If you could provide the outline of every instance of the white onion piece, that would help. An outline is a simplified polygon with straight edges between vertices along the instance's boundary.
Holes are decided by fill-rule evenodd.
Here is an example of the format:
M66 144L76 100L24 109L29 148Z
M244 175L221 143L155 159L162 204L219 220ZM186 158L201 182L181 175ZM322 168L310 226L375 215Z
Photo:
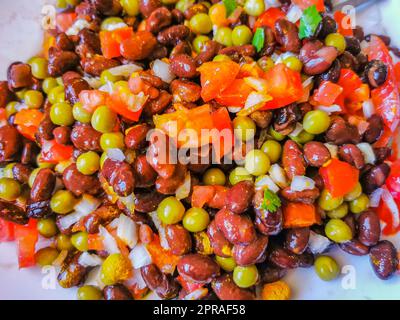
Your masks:
M298 21L299 21L303 14L303 11L296 5L291 5L291 6L287 13L286 17L290 22L295 23Z
M244 110L256 107L257 106L258 106L262 107L264 103L272 99L271 98L269 95L259 92L251 92L247 98L245 103Z
M119 253L120 253L117 243L113 236L107 231L107 229L102 226L100 226L99 229L99 233L103 238L103 242L105 250L110 254Z
M88 194L84 194L79 202L74 206L74 210L80 212L87 214L88 214L92 212L98 208L101 204L101 200L98 199Z
M76 223L82 218L90 214L90 212L86 213L78 211L75 211L71 213L64 216L58 220L58 222L63 229L67 229L69 228Z
M279 187L283 189L289 185L284 169L277 164L272 164L269 170L269 174L271 178Z
M264 175L256 179L255 186L257 190L262 190L266 188L275 193L277 193L280 189L271 178L271 177L267 175Z
M62 250L55 260L52 263L53 266L61 267L63 264L63 263L67 257L69 253L68 250Z
M118 66L108 69L109 72L114 76L121 76L125 78L126 78L130 77L132 73L143 70L142 69L142 67L132 63L131 64L127 64Z
M365 117L367 119L371 117L375 112L374 103L373 105L372 99L370 99L368 100L363 102L362 105L363 109L363 113Z
M369 206L373 208L377 208L379 206L383 191L383 189L381 188L379 188L370 194L369 199Z
M338 105L334 104L336 105L326 106L321 105L316 107L317 110L319 110L329 113L327 114L331 114L337 112L341 112L342 110L342 108Z
M119 217L118 217L114 219L107 225L110 227L114 229L118 227L119 221Z
M168 83L172 82L172 80L176 78L175 77L174 73L171 71L170 66L169 64L161 60L158 59L153 62L152 66L152 70L155 76L159 77L160 78L164 81Z
M84 267L93 267L101 265L103 261L100 257L94 254L90 254L87 252L83 252L80 256L78 260L78 263Z
M35 251L37 251L44 248L51 247L54 243L54 238L47 238L40 236L38 239L38 240L35 245Z
M107 158L108 158L115 161L121 161L121 162L125 160L125 155L121 149L115 148L110 148L106 150Z
M297 137L303 130L303 125L298 122L297 121L295 128L290 134L291 137Z
M100 91L105 92L111 94L113 93L114 89L114 84L112 82L108 81L108 82L97 89Z
M146 248L144 244L137 244L132 250L129 255L129 258L131 262L134 269L138 269L144 266L146 266L152 263L152 259L150 254Z
M283 63L284 60L289 57L293 57L293 56L297 57L298 56L291 52L286 52L284 53L283 53L277 56L277 58L275 62L275 64L282 63Z
M125 197L119 197L119 202L122 203L129 212L133 213L135 209L135 199L136 199L134 194L133 193Z
M181 200L188 197L190 193L191 187L191 177L190 172L188 172L185 177L184 181L176 190L176 198L179 200Z
M308 177L304 176L294 176L291 183L290 188L293 191L298 191L311 190L315 188L315 181L312 179Z
M128 287L135 287L139 289L143 289L147 286L141 274L141 270L139 269L133 269L132 272L132 276L123 283Z
M338 158L338 146L333 144L328 143L324 143L325 147L329 150L331 157L332 158Z
M198 289L197 289L193 291L184 297L184 300L199 300L204 297L208 294L208 289L203 287Z
M74 36L78 35L79 32L84 29L90 27L90 23L87 20L83 19L77 19L73 24L66 32L66 35L70 36Z
M385 203L392 215L393 227L396 228L399 226L400 222L399 210L395 201L392 195L387 189L386 187L383 188L382 197L382 201L386 202Z
M149 214L154 224L158 231L160 239L160 243L161 247L168 250L169 249L170 249L168 242L166 238L165 228L158 216L157 212L155 211L154 211L150 213Z
M370 164L375 164L376 160L376 156L374 151L372 147L369 143L361 143L357 144L357 146L360 150L362 153L364 157L365 163Z
M331 244L331 241L326 237L316 233L312 231L310 231L310 236L309 240L308 247L313 254L320 254L324 252L328 249Z
M94 268L88 273L88 274L84 283L84 285L88 285L92 286L97 287L101 290L105 287L105 285L101 279L101 268L102 267L98 266Z
M247 84L255 90L259 92L266 92L268 88L267 82L265 79L252 77L247 77L245 78L244 79L245 83Z
M120 23L114 23L103 25L102 26L102 30L111 31L112 31L123 28L128 27L128 25L127 24L123 22L118 22Z
M312 76L310 77L309 77L302 83L302 87L305 88L306 88L312 84L314 77Z
M100 88L102 85L102 83L99 77L83 77L84 80L88 82L88 83L91 88L96 89Z
M237 113L241 111L243 109L240 107L229 107L227 108L230 113Z
M125 215L121 214L118 221L117 234L118 238L120 238L128 247L132 249L137 244L138 240L138 232L136 223L131 219Z

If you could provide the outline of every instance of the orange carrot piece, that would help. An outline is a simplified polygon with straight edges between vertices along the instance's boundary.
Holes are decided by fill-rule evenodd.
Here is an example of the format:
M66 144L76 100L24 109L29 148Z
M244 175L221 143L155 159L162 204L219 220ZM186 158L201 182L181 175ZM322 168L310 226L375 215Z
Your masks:
M284 223L284 228L293 228L306 227L310 226L314 224L318 224L321 222L321 218L316 209L314 205L310 204L298 203L291 202L283 207Z

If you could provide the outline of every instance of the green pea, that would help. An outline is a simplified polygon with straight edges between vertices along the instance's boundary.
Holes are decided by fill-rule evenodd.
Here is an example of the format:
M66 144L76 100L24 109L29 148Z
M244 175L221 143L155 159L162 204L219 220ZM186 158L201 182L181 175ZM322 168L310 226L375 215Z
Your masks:
M11 115L12 115L18 112L17 107L19 103L16 101L12 101L7 104L5 109L6 111L6 115L8 119Z
M112 285L120 281L126 280L130 275L132 267L130 261L121 254L116 253L108 256L103 263L101 270L101 278L102 282L106 285Z
M67 8L67 4L66 0L56 0L56 7L60 9L64 9Z
M118 17L109 17L105 19L104 19L100 26L101 30L110 30L114 29L116 25L123 24L125 24L124 20L122 18Z
M82 154L77 158L76 165L78 171L85 175L91 175L97 172L100 168L100 157L97 153L93 151L90 151Z
M48 66L48 62L45 58L35 57L36 58L31 59L30 63L32 75L36 78L41 80L46 78L48 75L48 70L47 72Z
M31 109L37 109L41 107L43 103L44 99L43 95L40 91L32 90L28 90L25 94L24 100L26 105Z
M319 278L325 281L329 281L333 280L338 277L340 271L337 263L332 257L328 256L319 256L315 259L314 266L315 271Z
M301 72L302 68L303 68L303 64L300 60L300 59L295 56L289 56L283 60L283 63L289 68L295 71L300 72Z
M112 132L110 133L103 133L100 139L100 144L101 148L105 151L106 150L112 148L124 149L125 145L124 140L124 135L120 132Z
M54 88L58 86L57 80L55 78L49 77L45 79L44 80L42 84L42 88L44 92L48 95L49 95L50 91Z
M247 153L246 157L245 158L245 167L247 171L251 174L255 176L258 176L263 175L267 173L270 167L270 161L268 157L264 152L260 150L254 149Z
M99 106L94 112L91 119L91 123L93 128L98 131L102 133L104 133L111 132L114 128L117 122L117 115L106 106Z
M44 218L46 219L40 219L37 224L37 228L39 233L44 237L46 238L50 238L56 235L58 231L57 226L54 220L55 219L48 218Z
M23 99L24 101L25 92L26 94L27 89L24 89L20 90L15 93L18 99L22 101Z
M64 87L62 86L58 86L51 89L50 90L48 94L48 99L51 104L53 104L57 103L61 99L63 95L65 95L64 91Z
M353 213L357 214L362 212L368 209L369 205L369 197L365 194L361 194L359 197L351 201L350 202L350 211Z
M319 206L324 210L329 211L333 210L339 207L343 202L343 197L335 197L337 198L332 197L330 193L325 189L321 192L318 202Z
M345 217L348 213L349 208L347 203L344 203L340 205L340 206L333 210L329 211L326 212L328 217L334 219L340 219Z
M227 47L232 46L232 30L228 27L221 27L219 28L218 28L215 34L214 39L217 42Z
M35 260L37 264L43 267L44 266L51 265L58 256L59 254L58 250L54 248L50 247L46 247L39 250L35 253Z
M60 102L53 105L52 106L50 110L50 118L53 123L60 126L69 126L73 124L74 122L74 118L72 112L72 108L68 103L62 102Z
M245 168L241 167L237 167L231 171L229 177L229 181L231 185L234 185L242 181L253 181L253 177L252 176Z
M42 160L41 154L38 154L37 158L36 159L37 166L40 168L54 168L55 166L55 164L47 162Z
M139 6L139 1L137 0L120 0L120 2L124 10L127 14L129 16L136 16L140 13Z
M68 190L58 190L52 197L50 201L50 206L52 210L53 211L58 214L66 214L72 211L76 203L76 199L72 193Z
M207 228L208 224L209 224L210 220L209 214L204 209L200 208L192 208L187 211L186 212L183 218L183 225L185 229L191 232L200 232Z
M235 261L234 258L230 257L227 257L215 256L215 259L218 264L224 271L228 272L232 272L235 268L237 266Z
M72 109L72 113L75 120L80 122L83 123L89 123L91 122L92 114L84 109L81 103L79 103L79 102L75 104Z
M224 54L220 54L216 55L213 59L213 61L231 61L231 58L228 56Z
M14 179L13 169L16 163L15 162L7 164L4 168L3 174L4 176L2 177L7 178Z
M176 3L175 8L182 12L184 12L195 3L195 0L180 0Z
M268 140L264 142L261 148L261 149L268 157L271 163L275 163L278 162L281 156L282 151L282 147L280 143L274 140Z
M71 242L74 247L78 250L83 252L88 250L88 234L89 233L81 231L83 232L78 232L72 235L71 238Z
M56 236L56 245L57 249L61 251L64 250L70 251L74 249L74 246L72 245L71 238L70 236L60 233Z
M0 198L7 201L13 201L17 199L21 194L21 187L19 183L15 180L11 178L0 178Z
M245 45L251 43L253 35L251 30L248 26L244 25L239 25L234 28L232 32L232 42L234 46L238 46Z
M80 287L77 292L77 296L78 300L101 300L103 297L102 291L95 287L90 285L87 285Z
M193 41L193 47L196 53L200 53L203 49L205 45L211 39L207 36L203 35L199 35L195 37Z
M265 5L263 0L246 0L244 4L244 10L248 15L257 17L258 16L262 14L265 10Z
M277 141L283 141L286 137L286 136L274 130L272 126L270 127L268 132L271 137L272 138Z
M304 130L312 134L320 134L326 131L329 127L330 123L330 119L329 115L325 112L321 110L312 110L314 111L310 111L304 116L303 123Z
M225 174L221 169L217 168L210 168L212 169L208 169L203 175L203 183L206 185L225 185L226 181L226 177Z
M157 209L157 213L160 220L165 224L175 224L181 221L185 213L185 208L181 202L178 199L174 197L169 197L165 199L159 204L159 205Z
M248 288L256 284L259 277L258 271L256 266L254 265L250 265L252 266L237 266L234 268L233 275L233 280L238 287L242 288Z
M360 183L358 182L353 190L344 196L344 200L347 201L352 201L361 196L362 192L362 187Z
M344 36L339 33L331 33L333 34L329 34L325 39L325 45L335 47L339 52L341 54L345 51L346 47L346 41L344 37Z
M308 131L302 130L297 136L293 136L289 135L290 139L298 143L299 144L304 144L313 140L314 140L315 136L313 134L306 132Z
M198 13L191 18L189 24L192 31L197 34L207 34L211 32L212 28L212 23L210 18L207 14L203 13Z
M350 227L342 220L338 219L332 219L330 220L329 220L325 227L325 233L328 238L337 243L342 243L351 240L353 237L352 231Z
M235 136L245 142L250 140L254 138L256 130L256 125L252 119L246 116L238 116L233 120L234 132Z
M101 74L100 79L102 84L104 85L108 83L109 82L114 83L123 79L122 78L121 76L115 76L108 70L104 70Z

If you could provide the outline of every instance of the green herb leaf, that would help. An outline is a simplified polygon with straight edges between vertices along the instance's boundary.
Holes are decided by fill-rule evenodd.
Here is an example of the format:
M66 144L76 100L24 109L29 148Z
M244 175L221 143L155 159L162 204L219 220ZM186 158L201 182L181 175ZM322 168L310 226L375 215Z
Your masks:
M279 197L276 194L271 191L267 189L265 189L264 194L264 198L261 208L270 212L276 212L281 205L281 201Z
M229 17L233 12L236 8L237 7L236 0L223 0L223 4L225 5L227 17Z
M321 22L322 18L317 9L315 5L313 5L304 10L303 14L300 21L299 35L300 39L308 38L313 36L320 22Z
M257 28L252 41L252 45L256 48L256 51L259 52L263 49L264 45L265 36L264 29L262 28Z

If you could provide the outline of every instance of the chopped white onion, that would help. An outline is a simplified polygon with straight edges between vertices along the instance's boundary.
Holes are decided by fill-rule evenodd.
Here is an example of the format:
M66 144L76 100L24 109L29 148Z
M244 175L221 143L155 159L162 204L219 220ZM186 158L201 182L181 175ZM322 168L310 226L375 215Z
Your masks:
M251 92L247 98L245 103L244 110L252 108L252 109L255 108L256 110L257 106L258 106L262 107L267 101L271 100L271 97L269 95L259 92Z
M297 122L294 130L290 133L290 137L296 137L303 131L303 127L301 123Z
M362 120L357 123L357 129L359 133L361 136L367 131L369 127L369 123L367 121L363 120Z
M62 250L57 257L52 263L53 266L61 267L63 264L69 253L68 250Z
M393 227L396 228L399 226L400 222L399 210L395 201L392 195L387 189L385 186L383 189L382 195L382 199L385 203L392 215Z
M100 226L99 229L99 233L103 238L103 242L105 250L110 254L119 253L120 253L117 243L113 236L107 231L107 229L102 226Z
M92 286L97 287L101 290L105 287L105 285L101 279L101 266L96 266L98 267L93 268L88 274L84 283L84 285L88 285Z
M103 261L98 255L87 253L89 252L83 252L80 256L78 260L78 263L84 267L93 267L101 265Z
M135 287L139 289L143 289L147 286L141 274L141 270L138 268L139 269L134 269L132 270L132 274L130 278L128 280L124 281L124 284L128 287Z
M297 57L294 53L290 52L286 52L284 53L283 53L277 56L275 63L276 64L283 63L283 62L286 58L293 57L293 56Z
M147 247L143 244L137 244L132 250L129 255L129 258L131 262L134 269L138 269L144 266L148 265L152 263L152 259L150 254L146 248Z
M170 249L168 242L166 238L165 228L158 216L158 215L156 211L152 211L154 212L150 212L149 214L154 224L158 231L160 239L160 244L162 248L166 249Z
M251 77L248 77L244 78L245 83L247 84L255 90L259 92L266 92L268 89L268 84L266 80L261 78Z
M264 175L256 179L255 185L256 189L261 190L265 189L266 188L275 193L277 193L280 189L271 178L271 177L267 175Z
M111 94L113 93L114 89L114 84L112 82L108 81L108 82L97 89L100 91L105 92Z
M133 213L135 209L135 199L136 199L134 194L133 193L125 197L119 197L119 202L122 203L129 212Z
M372 99L368 99L370 100L365 101L362 103L363 111L365 118L370 118L375 112L374 103L373 105Z
M287 20L288 20L293 23L295 23L298 21L299 21L303 14L303 12L298 6L293 4L289 9L286 15Z
M204 297L208 294L208 289L203 287L198 289L197 289L188 294L184 297L184 300L199 300Z
M237 113L241 111L242 109L242 107L229 107L227 108L230 113Z
M125 78L128 78L132 73L143 70L142 69L142 67L132 63L131 64L127 64L118 66L108 69L109 72L114 76L121 76Z
M357 146L363 154L364 158L366 164L375 164L376 160L376 156L374 151L372 147L369 143L358 143Z
M98 208L101 204L101 200L92 196L88 194L84 194L79 202L74 206L74 210L83 213L88 214L92 212Z
M329 114L331 114L337 112L341 112L342 110L342 109L339 105L335 104L330 106L326 106L320 105L315 108L318 110L319 110L323 111Z
M338 146L333 144L328 143L324 143L325 147L329 150L331 157L332 158L338 158Z
M76 223L81 219L86 216L90 214L90 212L85 212L75 211L71 213L64 216L58 220L58 222L63 229L67 229L74 225Z
M302 87L305 88L306 88L312 84L314 77L312 76L310 77L308 77L304 82L303 80Z
M114 229L118 227L119 221L119 217L118 217L114 219L107 225L110 227Z
M90 23L85 19L77 19L73 24L66 32L66 35L70 36L74 36L78 35L79 32L84 29L90 27Z
M313 254L320 254L324 252L330 247L331 243L331 241L326 237L316 233L312 231L310 231L310 236L309 240L308 247Z
M175 77L174 73L171 71L170 66L169 64L161 60L158 59L153 62L152 66L152 70L155 76L159 77L160 78L164 81L168 83L172 82L172 81Z
M100 88L102 85L102 83L99 77L83 77L84 80L87 81L90 87L96 89Z
M290 188L293 191L298 191L311 190L315 188L315 181L312 179L308 177L304 176L294 176L291 183Z
M279 187L283 189L289 185L284 169L277 164L272 164L269 170L269 174L271 178Z
M117 234L118 238L120 238L128 247L132 249L137 244L138 240L138 230L136 223L130 218L123 214L121 214L118 221Z
M383 191L383 189L381 188L379 188L370 194L369 199L369 206L373 208L377 208L379 206Z
M110 148L106 150L107 158L108 158L115 161L121 161L121 162L125 160L125 155L121 149L115 148Z
M102 30L111 31L112 31L123 28L128 27L128 25L127 24L123 22L118 22L120 23L114 23L102 25Z
M190 172L188 172L185 177L184 181L176 190L176 198L179 200L181 200L188 197L190 193L191 187L191 177Z
M54 243L54 239L52 238L47 238L40 236L38 239L38 240L35 245L35 251L37 251L44 248L51 247Z

